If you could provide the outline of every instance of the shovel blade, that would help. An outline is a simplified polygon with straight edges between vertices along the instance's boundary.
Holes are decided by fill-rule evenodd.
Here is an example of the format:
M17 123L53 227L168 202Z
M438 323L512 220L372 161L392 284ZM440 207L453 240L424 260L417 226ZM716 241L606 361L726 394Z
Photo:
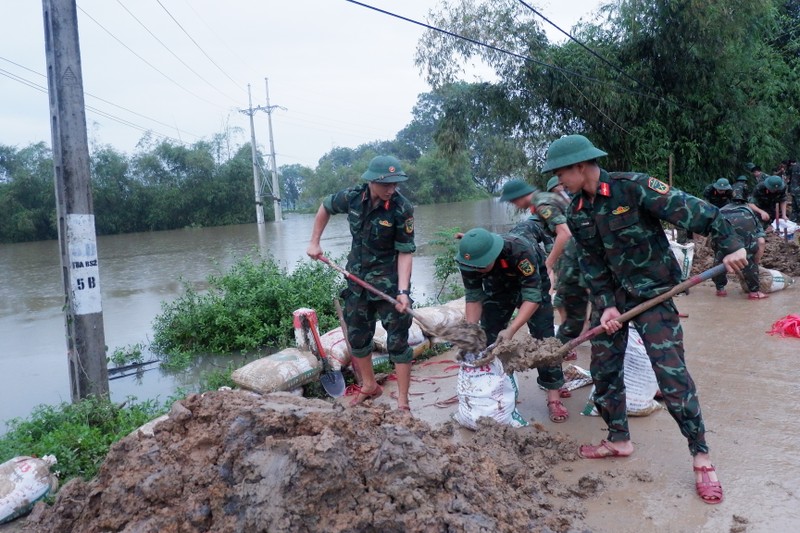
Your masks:
M344 395L346 387L345 380L341 372L342 371L331 371L322 374L320 380L322 386L327 393L332 397L340 397Z

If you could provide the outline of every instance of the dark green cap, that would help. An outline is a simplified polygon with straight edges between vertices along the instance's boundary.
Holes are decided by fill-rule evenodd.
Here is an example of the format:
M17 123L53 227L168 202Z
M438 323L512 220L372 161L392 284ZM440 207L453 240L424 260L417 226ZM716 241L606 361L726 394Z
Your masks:
M546 172L551 171L585 161L589 161L607 155L607 153L597 148L585 137L581 135L566 135L553 142L548 149L545 163L542 168L542 172Z
M727 191L732 189L732 188L729 182L726 178L720 178L714 183L713 188L720 191Z
M559 178L556 176L552 176L548 181L546 185L546 191L548 192L552 192L552 189L559 185Z
M474 228L465 233L459 244L459 250L455 257L461 270L470 271L484 269L496 260L502 250L504 241L501 236L482 228Z
M395 157L387 155L377 156L370 161L367 171L362 174L362 179L372 182L389 183L403 182L408 179L407 175L402 170L400 161Z
M534 187L521 180L514 179L509 181L503 186L500 201L505 202L513 201L526 195L536 191Z
M764 182L766 188L772 192L778 191L785 187L785 181L779 176L773 175L766 178Z
M736 178L737 183L738 182L741 181L745 181L745 183L748 179L747 176L743 175L741 175Z

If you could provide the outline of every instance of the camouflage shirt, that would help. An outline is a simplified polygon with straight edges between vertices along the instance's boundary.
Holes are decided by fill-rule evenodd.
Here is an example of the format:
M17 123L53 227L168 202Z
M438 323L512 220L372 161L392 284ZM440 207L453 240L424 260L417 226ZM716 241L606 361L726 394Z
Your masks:
M556 227L557 225L566 223L566 214L567 201L558 194L546 192L540 192L533 195L532 200L533 204L530 209L532 219L540 221L551 241L544 249L548 254L552 249L556 233Z
M751 193L749 185L746 181L736 181L732 186L732 191L731 195L732 201L736 200L743 201L747 201L750 197Z
M755 245L757 249L757 235L761 230L761 221L747 204L729 204L720 209L720 213L725 219L729 221L737 234L742 240L745 247L749 253ZM718 240L715 236L708 240L712 248L716 251L719 249Z
M367 183L338 192L323 199L323 206L329 214L347 213L352 240L351 250L348 256L347 268L351 273L386 293L395 294L398 287L397 253L413 253L416 249L414 241L413 205L397 191L389 201L380 204L372 208ZM359 295L363 289L353 282L349 282L349 288Z
M519 298L523 301L542 303L544 295L549 293L550 286L548 277L539 274L545 271L543 255L527 239L511 233L503 234L504 245L491 270L486 273L462 270L461 273L467 302L482 302L488 297L505 295L512 300Z
M720 191L714 188L713 185L708 185L704 190L702 194L703 198L713 205L719 208L723 207L731 200L732 194L732 190L726 191Z
M729 224L719 213L718 209L695 197L671 188L666 184L646 174L616 172L611 174L601 169L597 192L592 203L581 191L574 198L568 209L568 224L578 244L580 265L598 309L615 306L615 290L620 287L637 299L649 299L665 292L681 281L681 271L669 246L661 221L667 221L685 230L717 238L721 248L728 254L744 246Z
M522 237L529 241L535 248L540 248L544 251L549 251L553 246L553 237L544 229L543 222L539 217L533 215L521 221L508 232Z
M786 187L774 192L770 191L764 184L764 182L759 182L754 189L750 201L758 207L768 213L773 220L775 214L776 204L786 202L787 200Z

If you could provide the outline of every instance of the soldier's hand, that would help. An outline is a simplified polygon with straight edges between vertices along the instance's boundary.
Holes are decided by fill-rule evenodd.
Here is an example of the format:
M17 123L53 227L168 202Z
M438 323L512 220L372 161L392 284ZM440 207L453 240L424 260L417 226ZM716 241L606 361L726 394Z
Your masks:
M395 307L397 311L402 313L411 308L411 302L409 296L406 294L399 294L396 299L398 303Z
M747 256L745 248L741 248L724 257L722 261L725 264L727 271L732 273L737 272L747 266Z
M507 328L499 332L496 340L496 344L501 344L510 341L513 337L514 333L511 328Z
M617 319L621 314L616 307L608 307L603 312L600 321L600 323L609 335L620 330L624 326Z
M306 251L307 255L313 259L317 259L323 255L323 251L320 245L318 244L309 244L309 245Z

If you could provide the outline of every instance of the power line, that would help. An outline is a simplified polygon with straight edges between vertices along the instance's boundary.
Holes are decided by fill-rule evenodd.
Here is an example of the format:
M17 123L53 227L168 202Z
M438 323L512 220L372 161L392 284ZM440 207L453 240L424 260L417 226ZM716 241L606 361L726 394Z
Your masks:
M171 129L174 127L178 129L177 127L166 123L135 111L95 95L84 90L85 95L127 112ZM45 78L47 77L43 74L6 58L0 56L0 60L5 61L41 77ZM202 136L184 130L184 133L187 133L198 139L202 139Z
M149 33L153 38L182 64L200 79L211 87L223 96L236 103L235 99L229 96L214 85L197 72L172 50L160 39L138 18L123 4L121 0L117 0L120 6L135 20L141 25L143 29Z
M211 25L209 25L196 9L192 5L190 0L184 0L187 6L209 30L228 50L233 55L249 70L252 70L251 65L243 58L230 46L227 43L214 29Z
M238 87L243 90L242 86L235 80L211 58L203 49L197 42L186 30L180 23L169 11L162 3L161 0L156 0L157 2L162 8L184 33L195 45L215 67L221 71L224 75Z
M151 132L160 137L171 140L180 144L186 144L179 140L154 130L137 124L117 116L111 114L89 105L85 105L86 109L98 115L121 124L144 132ZM0 69L0 75L4 76L43 93L46 95L49 93L47 88L3 69Z
M537 60L525 55L521 54L465 36L403 16L354 0L344 0L350 3L417 25L436 32L442 33L449 36L469 42L478 46L486 48L535 64L566 74L589 81L609 86L619 92L623 92L632 94L689 109L687 106L667 100L662 97L649 94L638 91L622 86L617 83L603 80L586 75L575 71Z
M80 11L120 44L142 61L169 81L178 87L195 97L205 102L218 107L223 107L215 102L204 98L185 87L160 70L132 49L101 24L82 8L77 6Z

